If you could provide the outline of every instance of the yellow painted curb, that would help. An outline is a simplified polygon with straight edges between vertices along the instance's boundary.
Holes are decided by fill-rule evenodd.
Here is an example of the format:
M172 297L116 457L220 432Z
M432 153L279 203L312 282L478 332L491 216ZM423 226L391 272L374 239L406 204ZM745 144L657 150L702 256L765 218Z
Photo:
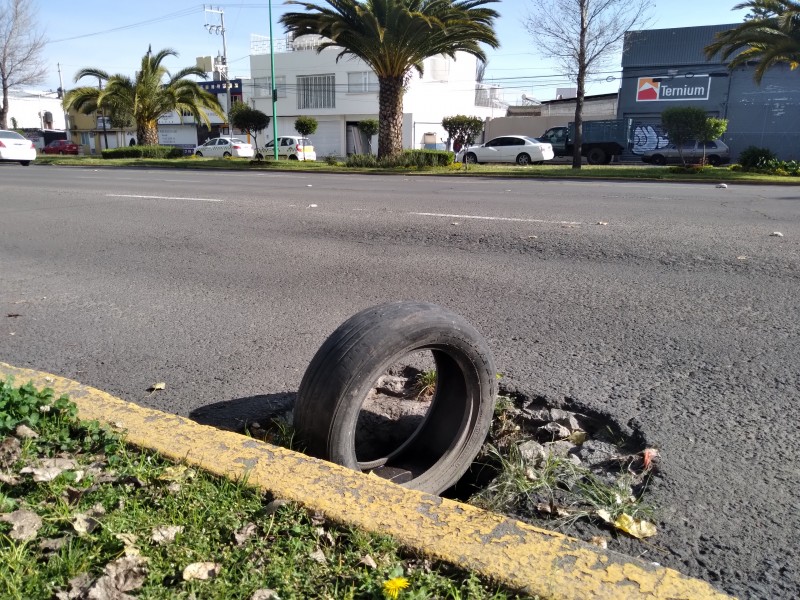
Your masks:
M0 377L13 376L17 385L32 381L37 388L51 387L57 395L66 394L77 404L81 419L101 421L126 430L128 443L157 452L166 457L191 464L218 475L234 478L247 476L248 482L279 497L325 513L329 519L372 532L391 535L401 543L430 557L461 566L517 590L544 598L564 600L619 599L703 600L729 598L702 581L689 578L674 570L660 567L616 553L602 551L580 541L467 505L401 487L379 478L370 476L233 433L194 423L189 419L138 406L69 379L33 370L19 368L0 362Z

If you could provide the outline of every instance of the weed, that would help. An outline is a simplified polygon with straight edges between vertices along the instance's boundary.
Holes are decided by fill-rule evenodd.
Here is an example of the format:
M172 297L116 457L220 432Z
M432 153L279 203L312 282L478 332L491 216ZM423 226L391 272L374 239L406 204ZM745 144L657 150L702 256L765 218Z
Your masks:
M434 370L427 370L417 375L414 384L414 389L417 399L430 399L433 395L435 390L437 379L437 372Z

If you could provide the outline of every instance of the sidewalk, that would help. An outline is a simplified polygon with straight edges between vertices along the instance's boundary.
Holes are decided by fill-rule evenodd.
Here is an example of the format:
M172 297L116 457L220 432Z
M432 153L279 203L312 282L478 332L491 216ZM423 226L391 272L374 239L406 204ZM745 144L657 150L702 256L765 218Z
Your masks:
M31 381L37 388L52 387L57 395L67 394L78 407L80 419L97 420L126 430L128 443L155 451L168 458L193 465L218 475L234 478L247 477L249 483L284 499L297 502L312 510L324 512L329 519L371 532L390 535L403 544L430 557L460 565L514 589L545 598L570 600L603 599L645 599L696 600L729 598L704 582L683 576L679 572L613 552L604 551L574 539L467 505L398 486L389 482L246 437L199 424L185 418L137 406L81 383L42 372L18 368L0 362L0 377L13 376L17 385Z

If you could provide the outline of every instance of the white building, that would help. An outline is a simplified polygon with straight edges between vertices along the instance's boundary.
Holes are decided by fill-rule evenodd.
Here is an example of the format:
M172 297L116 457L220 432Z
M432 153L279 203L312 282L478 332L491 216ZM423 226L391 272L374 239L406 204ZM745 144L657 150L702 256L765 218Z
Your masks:
M317 36L304 36L294 40L288 39L276 40L274 50L277 97L276 107L278 135L295 135L294 122L298 116L310 116L318 119L318 128L312 139L318 158L367 152L367 146L357 129L357 122L367 119L377 119L379 110L377 77L367 64L355 57L336 58L340 50L332 48L317 52L321 39ZM468 53L457 53L457 61L441 55L424 60L424 74L421 78L414 69L403 99L403 147L417 149L447 142L448 135L441 126L443 117L461 114L485 118L504 114L505 110L494 106L498 88L476 84L477 59ZM252 35L250 61L251 81L244 84L244 100L268 115L272 114L270 50L269 39ZM377 139L372 140L372 151L377 153ZM265 139L272 139L272 124Z
M7 121L8 127L12 128L12 117L16 122L16 127L22 129L50 129L65 130L65 114L59 98L56 92L15 90L10 92L8 101L9 107Z

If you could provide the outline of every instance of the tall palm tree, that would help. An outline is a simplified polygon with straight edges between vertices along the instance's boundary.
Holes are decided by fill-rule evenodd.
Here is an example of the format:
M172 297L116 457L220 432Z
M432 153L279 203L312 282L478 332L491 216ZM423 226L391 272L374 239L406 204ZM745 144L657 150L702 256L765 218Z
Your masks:
M177 111L182 120L184 111L191 113L196 121L211 125L204 108L210 110L224 120L225 114L216 96L205 91L195 81L185 78L191 75L206 77L205 72L196 67L184 68L173 75L161 64L167 56L179 56L174 50L166 48L153 55L150 47L141 62L141 67L133 79L121 74L110 75L99 68L83 68L75 76L76 82L85 77L93 77L106 84L104 88L86 87L75 88L66 95L65 106L87 114L100 109L111 115L112 120L135 123L138 143L142 145L158 145L158 118L172 111Z
M796 0L750 0L734 6L734 10L749 8L753 17L733 29L718 33L714 42L705 48L706 54L709 59L721 51L723 60L733 55L729 69L753 61L758 61L754 77L758 84L769 68L780 63L788 63L793 70L800 65L800 3Z
M293 36L319 34L328 40L318 47L319 52L329 47L342 49L336 60L349 54L358 57L370 66L377 76L379 84L379 116L378 157L402 153L403 91L412 67L422 76L424 59L441 54L454 58L457 51L469 52L480 60L487 60L480 43L496 48L500 45L492 26L498 12L483 6L500 0L324 0L327 5L291 0L286 3L303 6L306 12L285 13L279 20Z

